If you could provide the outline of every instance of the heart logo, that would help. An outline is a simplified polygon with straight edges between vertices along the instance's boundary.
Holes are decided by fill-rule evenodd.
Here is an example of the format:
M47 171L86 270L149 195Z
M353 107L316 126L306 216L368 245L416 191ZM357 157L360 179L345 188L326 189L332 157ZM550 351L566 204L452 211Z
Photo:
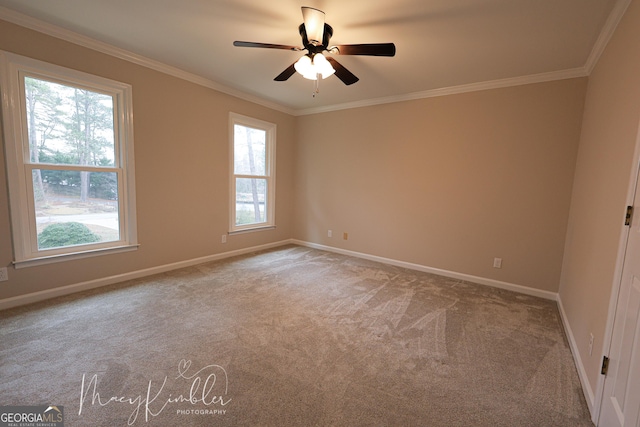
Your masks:
M191 365L191 360L189 360L181 359L178 365L179 376L184 377L184 375L189 369Z

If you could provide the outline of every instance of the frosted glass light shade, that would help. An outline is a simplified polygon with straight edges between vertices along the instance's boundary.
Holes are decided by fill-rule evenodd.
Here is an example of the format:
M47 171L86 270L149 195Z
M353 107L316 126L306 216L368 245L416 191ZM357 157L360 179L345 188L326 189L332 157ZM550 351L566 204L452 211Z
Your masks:
M302 57L294 64L294 68L305 78L311 80L316 80L319 73L324 79L335 73L335 71L331 65L321 53L318 53L313 56L313 60L308 54Z
M325 20L325 13L315 8L307 7L301 7L302 11L305 28L309 42L314 46L318 46L322 45L324 32Z

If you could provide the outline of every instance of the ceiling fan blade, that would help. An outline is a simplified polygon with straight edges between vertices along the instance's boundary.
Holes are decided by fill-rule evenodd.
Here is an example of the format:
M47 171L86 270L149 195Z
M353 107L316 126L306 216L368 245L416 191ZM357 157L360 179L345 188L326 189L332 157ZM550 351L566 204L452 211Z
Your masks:
M276 81L285 81L287 80L296 72L295 67L295 63L293 63L280 74L276 77L273 79Z
M337 48L337 53L341 55L356 55L379 56L386 56L391 57L395 56L396 50L394 43L378 43L376 44L362 44L340 45L331 48L330 51Z
M357 77L333 58L327 56L327 60L335 70L335 75L346 85L350 85L355 83L360 79Z
M295 51L300 51L304 49L294 46L283 45L277 44L273 44L253 42L241 41L233 41L233 45L237 47L243 47L262 48L277 49L281 49Z
M308 40L313 46L322 46L325 26L325 13L317 9L309 7L302 7L302 12L304 24Z

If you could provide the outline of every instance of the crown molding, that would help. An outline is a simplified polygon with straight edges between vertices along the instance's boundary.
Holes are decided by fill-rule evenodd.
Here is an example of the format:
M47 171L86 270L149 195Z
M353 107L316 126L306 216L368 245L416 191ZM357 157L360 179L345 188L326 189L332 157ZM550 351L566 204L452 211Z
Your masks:
M0 5L0 19L62 40L106 54L139 65L227 94L257 104L292 115L296 114L295 110L250 94L238 90L186 71L114 46L57 26L23 14L4 7Z
M588 73L584 67L578 68L511 78L502 79L434 89L395 96L385 97L315 108L301 110L297 110L295 114L296 116L316 114L340 110L372 106L428 98L473 92L485 90L503 88L544 82L560 80L583 77L587 77Z
M618 0L608 17L593 47L585 65L586 70L589 76L595 67L626 11L632 0Z

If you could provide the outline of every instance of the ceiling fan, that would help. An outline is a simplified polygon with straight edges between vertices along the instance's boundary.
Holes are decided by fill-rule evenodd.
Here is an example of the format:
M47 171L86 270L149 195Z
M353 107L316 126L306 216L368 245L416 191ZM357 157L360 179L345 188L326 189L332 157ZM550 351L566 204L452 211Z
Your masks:
M346 85L350 85L360 80L352 73L332 57L327 57L322 53L326 51L333 54L346 55L384 56L391 57L395 55L396 49L394 43L358 44L329 46L329 41L333 34L333 28L325 22L325 13L317 9L309 7L302 7L303 23L299 27L299 32L302 38L303 47L242 41L234 41L234 46L245 47L280 49L295 51L308 51L299 60L285 69L282 73L275 77L274 81L286 81L297 71L305 78L317 81L321 78L326 78L334 74Z

